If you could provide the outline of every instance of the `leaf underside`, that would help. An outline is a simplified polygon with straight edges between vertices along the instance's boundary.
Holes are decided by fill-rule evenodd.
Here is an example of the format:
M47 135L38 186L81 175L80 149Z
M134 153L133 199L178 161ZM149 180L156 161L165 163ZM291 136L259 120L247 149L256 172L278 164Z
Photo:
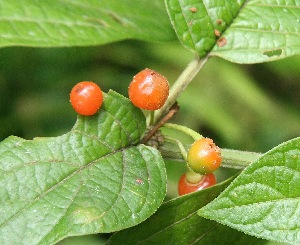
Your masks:
M300 214L300 185L300 137L280 145L271 150L243 171L219 197L206 206L199 210L199 215L219 222L254 236L274 241L295 244L300 244L300 222L299 218Z
M149 217L160 205L165 196L166 188L166 175L163 161L158 151L150 147L137 144L145 129L145 119L141 111L133 106L129 100L111 90L106 96L100 112L90 117L80 116L72 130L66 134L58 137L27 140L12 136L0 143L0 207L0 244L52 244L68 236L107 232L111 232L129 227L137 224Z
M284 58L293 55L300 54L300 0L236 0L221 1L199 0L165 0L168 12L174 28L180 41L187 48L201 57L210 56L218 56L233 62L240 63L252 63L265 62Z
M105 0L96 1L92 0L79 1L75 0L63 1L59 0L41 1L21 0L23 1L0 1L0 47L7 46L31 46L46 47L69 46L97 45L132 38L151 41L157 41L170 40L174 38L174 34L162 1L151 1L151 5L148 0L125 0L121 1ZM161 18L152 18L157 15Z

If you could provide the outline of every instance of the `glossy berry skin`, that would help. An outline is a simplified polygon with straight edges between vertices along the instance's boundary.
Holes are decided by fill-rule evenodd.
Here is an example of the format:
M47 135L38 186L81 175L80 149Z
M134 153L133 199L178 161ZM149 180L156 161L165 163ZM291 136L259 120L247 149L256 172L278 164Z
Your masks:
M187 154L187 161L189 166L194 172L205 175L206 174L211 173L220 167L222 160L220 148L216 146L212 139L206 138L201 138L193 143L190 148Z
M212 173L211 173L207 175L203 175L202 179L197 183L189 183L186 178L186 174L183 174L179 180L178 185L178 193L180 196L197 191L201 190L208 187L212 186L216 184L216 179L214 174Z
M84 82L80 82L73 87L70 94L70 100L71 104L74 109L78 114L88 116L93 115L98 111L101 106L103 102L103 96L102 91L98 85L92 82L86 81L82 81Z
M167 80L165 77L153 70L147 68L135 75L132 81L129 86L128 90L129 98L134 105L139 108L149 110L156 110L162 107L166 101L168 97L169 93L169 85Z

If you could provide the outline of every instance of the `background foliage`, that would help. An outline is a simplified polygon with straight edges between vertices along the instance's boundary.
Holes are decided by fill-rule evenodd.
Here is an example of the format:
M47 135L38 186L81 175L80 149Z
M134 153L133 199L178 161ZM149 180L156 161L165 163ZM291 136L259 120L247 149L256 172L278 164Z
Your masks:
M56 48L52 49L14 48L5 48L0 50L1 63L0 72L1 95L0 136L1 141L9 135L14 135L30 139L37 136L55 136L65 132L74 124L76 117L68 101L69 89L80 80L92 80L101 85L106 92L111 88L127 97L127 87L134 74L145 67L150 67L159 71L167 76L172 83L193 56L177 43L148 43L136 41L124 41L103 46L86 48ZM286 140L296 137L300 130L300 126L297 122L300 116L298 92L300 88L298 80L300 61L299 55L270 63L251 65L241 65L233 64L218 58L212 58L179 99L181 112L175 116L173 122L184 123L207 136L214 137L222 147L258 151L263 152Z

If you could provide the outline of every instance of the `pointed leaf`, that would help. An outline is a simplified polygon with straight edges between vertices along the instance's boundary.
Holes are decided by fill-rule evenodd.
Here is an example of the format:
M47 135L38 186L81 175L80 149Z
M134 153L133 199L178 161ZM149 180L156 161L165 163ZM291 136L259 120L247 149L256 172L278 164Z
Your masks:
M300 0L284 0L280 1L270 0L230 0L226 1L192 0L165 0L168 12L174 28L180 40L184 46L196 53L201 57L208 55L213 56L219 56L230 61L240 63L253 63L269 61L279 59L296 54L300 54Z
M106 96L100 112L90 117L79 116L74 128L68 133L59 137L47 138L36 138L32 140L26 140L16 137L10 137L0 143L0 196L0 244L52 244L68 236L105 232L110 232L126 228L137 224L149 217L160 205L165 195L166 189L166 175L163 161L158 151L153 148L137 144L145 129L145 119L141 111L133 106L130 101L114 92L110 91Z
M164 6L162 2L157 0L150 2L146 0L125 0L121 1L113 0L107 0L95 1L91 0L79 1L61 1L57 0L45 1L18 0L16 1L1 1L0 17L0 46L11 46L16 45L52 47L54 46L97 45L124 39L134 38L151 41L169 40L175 38ZM154 16L160 16L156 19Z
M242 244L252 245L264 244L266 241L251 237L225 226L219 224L213 221L210 221L200 217L197 214L197 210L212 200L222 192L228 185L232 179L211 188L174 199L163 204L156 213L140 225L115 233L109 240L109 244L119 245L120 244L174 244L178 245L193 244L216 244L220 245L225 244L237 245Z
M299 185L300 181L300 138L295 139L282 144L268 152L251 165L244 170L218 198L206 206L199 210L199 215L219 222L254 236L285 243L300 244L300 232L298 228L300 225L299 214L300 216L300 204L299 200L300 194L300 189Z

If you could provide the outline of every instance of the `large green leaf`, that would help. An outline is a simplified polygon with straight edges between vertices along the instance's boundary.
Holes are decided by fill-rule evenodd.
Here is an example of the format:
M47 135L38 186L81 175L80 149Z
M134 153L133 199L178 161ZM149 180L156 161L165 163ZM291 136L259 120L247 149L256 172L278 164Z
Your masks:
M21 0L14 1L0 0L0 46L26 45L27 46L42 46L46 47L55 46L94 45L102 44L119 40L131 38L153 41L169 40L174 38L174 34L167 15L163 2L159 0L150 1L144 0L84 0L86 1L75 0L63 1L59 0L43 1Z
M196 53L201 57L209 55L214 56L218 56L231 61L239 63L253 63L269 61L282 58L300 53L300 0L236 0L219 1L203 0L165 0L169 15L178 37L184 46Z
M249 236L225 226L221 225L216 222L204 219L197 215L197 210L211 201L225 189L232 180L231 178L225 182L208 189L180 197L167 202L162 205L154 215L138 226L117 232L110 238L109 243L114 245L121 244L174 244L178 245L195 244L201 244L205 245L209 244L228 245L228 244L235 245L245 244L250 245L266 244L266 241Z
M214 220L254 236L263 238L279 242L283 242L293 244L300 244L300 221L299 217L300 213L300 150L300 137L280 145L267 153L243 171L219 197L206 206L199 210L199 214L204 217Z
M149 217L160 205L165 196L166 188L166 176L164 163L158 151L153 148L137 144L145 129L145 119L141 111L133 106L129 100L111 91L105 96L105 100L99 113L90 117L79 116L76 124L70 132L62 136L50 138L36 138L32 140L26 140L16 137L10 137L0 143L0 207L0 244L52 244L68 236L105 232L110 232L126 228L137 224Z

